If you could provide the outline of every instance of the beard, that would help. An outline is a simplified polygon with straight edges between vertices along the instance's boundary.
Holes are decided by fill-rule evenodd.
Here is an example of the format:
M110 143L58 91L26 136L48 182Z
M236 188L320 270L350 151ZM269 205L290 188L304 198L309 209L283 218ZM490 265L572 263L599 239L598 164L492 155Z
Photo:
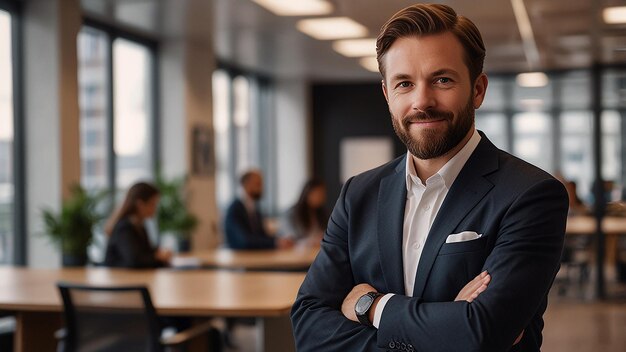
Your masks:
M254 192L249 193L250 198L255 201L259 201L262 197L263 193L262 191L257 191L259 192L254 191Z
M473 105L471 97L465 107L458 113L456 124L454 121L454 114L450 111L430 110L404 116L401 121L395 118L390 110L392 123L395 133L404 144L412 155L423 160L431 159L443 156L459 144L468 133L474 123L474 111ZM422 121L433 121L436 120L444 120L447 124L447 129L442 134L435 129L426 129L422 130L420 138L414 138L409 131L411 123Z

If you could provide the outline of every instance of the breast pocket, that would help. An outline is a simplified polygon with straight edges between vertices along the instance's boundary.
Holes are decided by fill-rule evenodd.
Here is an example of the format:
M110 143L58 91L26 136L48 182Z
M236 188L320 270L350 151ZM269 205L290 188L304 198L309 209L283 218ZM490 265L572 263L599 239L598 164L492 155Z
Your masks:
M452 243L444 243L439 251L439 255L443 255L459 253L464 253L480 251L484 249L487 243L488 236L483 236L477 239L467 241Z

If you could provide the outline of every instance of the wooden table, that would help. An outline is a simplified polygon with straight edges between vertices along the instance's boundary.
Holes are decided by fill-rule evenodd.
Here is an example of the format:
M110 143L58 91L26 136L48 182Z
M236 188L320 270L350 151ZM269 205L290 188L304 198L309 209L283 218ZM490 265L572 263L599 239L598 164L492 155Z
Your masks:
M191 252L174 259L175 261L194 263L194 258L197 265L205 267L225 269L262 270L292 271L297 270L306 270L313 262L320 248L313 248L295 247L291 249L273 250L236 250L221 248L217 249Z
M594 217L588 216L570 216L567 220L566 234L580 234L582 235L595 234L596 230L596 221ZM602 227L605 234L610 235L615 235L626 234L626 217L605 217L602 223Z
M593 243L595 246L595 259L596 263L595 268L596 272L595 289L595 294L596 298L606 298L605 285L606 279L604 267L607 265L615 265L617 260L618 248L618 241L620 236L626 234L626 217L617 217L611 216L603 218L602 223L602 231L606 236L604 241L600 242L596 236L596 218L589 216L572 216L567 219L566 235L571 236L593 236Z
M293 340L288 315L304 277L303 273L279 273L212 271L139 270L135 271L103 268L55 269L40 269L0 267L0 310L15 313L17 322L15 346L17 352L38 351L53 351L56 343L52 334L61 324L62 303L56 287L57 281L106 286L119 285L145 285L149 288L155 308L160 315L180 315L198 317L256 317L260 333L256 351L294 351Z

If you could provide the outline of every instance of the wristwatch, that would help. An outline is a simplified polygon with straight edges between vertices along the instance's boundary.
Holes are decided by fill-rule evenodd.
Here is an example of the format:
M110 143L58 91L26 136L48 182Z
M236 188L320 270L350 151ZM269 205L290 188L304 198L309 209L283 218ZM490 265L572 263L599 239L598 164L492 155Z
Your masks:
M356 303L355 308L355 312L358 319L361 324L368 326L373 326L369 318L369 312L375 300L379 297L383 295L383 294L376 292L368 292L359 298Z

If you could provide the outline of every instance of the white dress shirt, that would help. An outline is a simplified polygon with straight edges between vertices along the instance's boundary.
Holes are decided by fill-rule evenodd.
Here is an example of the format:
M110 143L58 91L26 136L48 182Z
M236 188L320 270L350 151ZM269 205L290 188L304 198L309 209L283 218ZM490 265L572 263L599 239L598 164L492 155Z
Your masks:
M426 239L435 218L450 188L465 164L479 143L481 138L475 128L472 136L463 148L436 173L427 179L424 185L417 174L411 153L407 151L406 164L406 180L407 194L403 227L403 238L402 251L405 292L406 296L412 296L418 265ZM375 310L373 325L378 328L384 307L393 294L387 294L379 300Z

